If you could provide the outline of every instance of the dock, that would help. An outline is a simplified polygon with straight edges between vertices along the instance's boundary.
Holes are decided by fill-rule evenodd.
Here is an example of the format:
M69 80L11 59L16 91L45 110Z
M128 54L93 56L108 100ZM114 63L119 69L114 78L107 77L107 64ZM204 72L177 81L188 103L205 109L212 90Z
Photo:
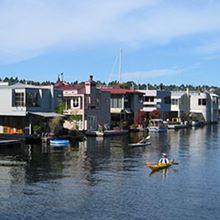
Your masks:
M8 161L0 160L0 166L25 166L28 164L24 161Z
M0 146L16 144L20 144L23 142L20 140L6 139L8 140L0 140Z

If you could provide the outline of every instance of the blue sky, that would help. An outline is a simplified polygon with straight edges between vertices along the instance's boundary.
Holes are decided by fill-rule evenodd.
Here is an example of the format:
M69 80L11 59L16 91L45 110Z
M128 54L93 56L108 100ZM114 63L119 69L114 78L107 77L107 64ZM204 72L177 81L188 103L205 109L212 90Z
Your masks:
M116 60L119 53L119 47L123 49L122 69L122 81L134 81L138 83L188 84L199 85L205 84L219 86L220 54L220 0L186 0L182 1L172 0L114 0L108 1L96 0L0 0L0 77L17 77L21 79L40 81L56 81L58 74L63 72L65 81L85 81L90 74L94 74L94 79L107 82L109 81L118 80L118 68Z

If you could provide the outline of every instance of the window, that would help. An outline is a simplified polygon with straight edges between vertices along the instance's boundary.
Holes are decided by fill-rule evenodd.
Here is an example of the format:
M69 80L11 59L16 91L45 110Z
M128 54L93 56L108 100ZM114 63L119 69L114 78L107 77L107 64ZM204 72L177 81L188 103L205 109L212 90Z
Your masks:
M171 100L170 96L166 96L168 97L164 97L164 103L167 104L171 104Z
M156 97L146 96L148 97L144 97L144 101L147 102L154 102L154 98Z
M24 100L24 93L22 92L18 92L16 93L15 94L15 106L18 107L23 107L25 105Z
M71 108L70 101L72 100L68 99L65 99L65 110L67 110Z
M37 91L33 91L35 92L27 92L26 95L26 106L29 107L38 107L40 106L39 101L39 92Z
M171 104L174 105L178 105L178 99L171 99Z
M122 97L120 96L113 96L111 99L111 108L122 108Z
M198 105L206 105L206 99L198 99Z
M71 100L73 100L73 104L72 107L75 108L79 108L80 106L79 97L74 98Z

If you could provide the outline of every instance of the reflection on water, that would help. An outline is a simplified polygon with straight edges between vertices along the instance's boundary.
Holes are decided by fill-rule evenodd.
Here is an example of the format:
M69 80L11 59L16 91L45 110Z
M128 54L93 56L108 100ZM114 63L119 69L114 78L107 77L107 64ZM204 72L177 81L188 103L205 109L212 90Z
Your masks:
M143 137L143 133L132 133L128 136L99 138L88 137L85 141L74 143L70 147L58 148L53 148L47 145L30 145L18 147L0 149L0 160L27 161L27 166L0 166L0 184L1 188L0 195L0 211L2 219L33 219L37 218L46 219L163 219L217 219L220 213L219 209L220 191L219 185L220 175L219 169L220 165L220 144L218 124L196 129L170 130L166 133L156 134L151 135L151 144L145 147L131 148L127 144L136 142ZM146 165L147 161L157 162L163 152L167 153L170 159L175 159L180 165L175 165L152 174Z

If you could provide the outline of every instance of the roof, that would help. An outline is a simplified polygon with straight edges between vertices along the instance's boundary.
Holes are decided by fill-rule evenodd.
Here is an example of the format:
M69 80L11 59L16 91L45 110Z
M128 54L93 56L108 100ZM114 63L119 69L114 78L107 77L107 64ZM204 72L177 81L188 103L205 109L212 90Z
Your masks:
M0 89L49 89L51 88L50 86L46 86L38 85L40 86L27 84L20 83L16 83L12 85L2 84L0 85Z
M52 117L50 118L57 117L64 117L64 115L53 112L27 112L30 114L39 116L47 118Z
M20 83L16 83L14 84L9 86L10 88L17 89L24 89L28 88L43 89L49 89L52 87L50 85L46 86L38 85L40 86L36 85L26 84Z
M188 94L186 92L180 91L171 91L171 97L178 97L179 98L185 94Z
M113 88L108 87L104 88L100 88L100 90L106 92L104 91L109 92L112 94L140 94L138 93L142 94L140 92L136 90L132 90L120 88Z
M75 84L69 84L65 85L60 85L55 87L57 88L64 91L65 90L73 90L82 91L83 92L85 87L83 86L85 85Z

